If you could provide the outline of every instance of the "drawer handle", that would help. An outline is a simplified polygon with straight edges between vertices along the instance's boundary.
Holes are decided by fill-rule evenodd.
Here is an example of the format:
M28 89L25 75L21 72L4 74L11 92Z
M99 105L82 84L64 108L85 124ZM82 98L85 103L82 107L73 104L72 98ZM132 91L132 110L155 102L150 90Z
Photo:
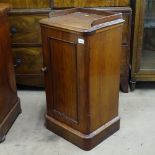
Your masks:
M17 28L15 27L11 27L11 34L12 36L16 34L17 32Z
M41 70L42 72L46 72L47 71L47 67L42 67Z
M15 62L14 67L18 67L22 62L23 61L19 58L17 58Z

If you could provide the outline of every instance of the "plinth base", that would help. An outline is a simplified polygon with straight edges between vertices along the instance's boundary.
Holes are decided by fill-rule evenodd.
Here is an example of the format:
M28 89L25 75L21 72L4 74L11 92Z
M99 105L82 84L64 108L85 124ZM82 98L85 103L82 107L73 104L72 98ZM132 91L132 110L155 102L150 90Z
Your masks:
M21 112L20 102L19 98L17 102L7 115L4 119L2 123L0 125L0 143L4 141L5 139L5 137L7 133L18 116Z
M110 136L114 133L119 130L120 126L120 121L119 117L117 117L105 124L93 132L87 135L80 132L74 129L63 123L58 121L51 117L47 115L46 116L46 125L47 129L48 129L74 144L82 149L87 151L92 149L101 142Z

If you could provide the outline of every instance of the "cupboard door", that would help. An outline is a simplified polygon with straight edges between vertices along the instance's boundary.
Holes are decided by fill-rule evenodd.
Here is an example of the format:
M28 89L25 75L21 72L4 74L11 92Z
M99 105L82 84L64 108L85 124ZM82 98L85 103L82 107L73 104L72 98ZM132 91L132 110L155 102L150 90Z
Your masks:
M24 8L49 8L53 6L51 6L52 4L51 0L0 0L0 2L9 3L13 5L13 8L21 8L19 9Z
M52 104L52 115L57 118L58 118L67 123L69 122L73 124L74 123L76 124L78 120L78 113L77 109L78 103L78 92L77 71L77 63L76 44L68 41L60 40L54 38L50 38L49 40L50 52L50 68L49 68L51 75L52 81L51 85L52 95L51 93L53 103Z
M62 0L54 0L54 7L56 8L71 7L92 7L107 6L129 6L130 2L129 0L64 0L66 1Z

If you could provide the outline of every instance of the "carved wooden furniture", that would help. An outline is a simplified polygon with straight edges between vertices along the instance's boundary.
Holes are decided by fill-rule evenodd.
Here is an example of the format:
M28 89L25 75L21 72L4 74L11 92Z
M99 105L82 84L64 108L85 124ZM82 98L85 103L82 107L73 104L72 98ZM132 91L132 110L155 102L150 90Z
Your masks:
M9 17L11 25L12 41L12 46L14 54L14 61L16 76L17 84L20 84L30 86L44 86L44 82L43 77L41 70L42 63L41 46L41 42L39 21L40 19L48 17L48 15L52 7L52 2L49 0L17 0L0 0L0 2L8 2L12 4L13 5L13 9L9 12Z
M130 25L131 17L130 0L72 0L41 0L43 1L37 0L0 0L0 2L9 2L13 4L13 9L10 13L11 28L12 36L14 56L14 63L16 67L15 70L16 71L17 83L30 86L43 86L44 84L43 80L43 76L40 70L42 64L41 51L40 31L38 21L48 15L51 10L66 8L71 7L105 7L104 9L110 10L123 13L123 18L127 21L124 25L123 34L122 50L123 50L122 58L121 73L121 88L123 92L128 92L128 86L129 68L130 46L130 30L131 26Z
M7 12L10 8L10 5L6 4L0 3L0 142L4 141L5 140L5 136L8 131L20 112L21 112L20 106L20 102L18 97L17 96L16 86L14 69L13 66L13 60L11 48L10 32L9 28L9 24L7 16Z
M155 0L135 0L137 1L132 1L132 4L135 11L135 17L134 19L135 23L134 28L133 49L132 64L131 79L130 83L131 87L131 91L135 89L136 81L155 81Z
M123 20L121 14L112 13L103 11L99 11L91 9L86 9L79 8L73 9L51 13L51 18L43 19L41 21L43 48L44 67L42 69L45 73L47 104L46 127L50 130L61 136L85 150L91 149L104 139L111 135L119 129L118 102L119 90L120 68L121 51L122 31L122 26Z
M14 55L14 60L16 75L17 80L17 84L19 84L31 86L44 86L43 77L41 70L42 63L41 46L41 40L40 33L39 20L43 18L48 17L49 10L34 10L30 11L30 10L23 9L19 11L18 9L15 9L10 12L11 31L12 35L12 44Z

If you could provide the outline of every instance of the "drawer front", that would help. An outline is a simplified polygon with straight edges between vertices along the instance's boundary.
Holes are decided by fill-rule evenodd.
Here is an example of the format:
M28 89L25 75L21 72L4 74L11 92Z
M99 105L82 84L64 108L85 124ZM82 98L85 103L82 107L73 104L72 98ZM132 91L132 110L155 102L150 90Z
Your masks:
M16 77L16 81L18 85L31 86L40 87L44 87L44 76L42 74L38 75L25 75L27 74L23 75L18 75L17 73Z
M58 8L71 7L92 7L107 6L129 6L130 2L130 0L64 0L66 1L62 0L54 0L54 8Z
M41 38L40 27L39 20L43 18L47 18L49 16L47 15L14 15L12 16L10 15L11 29L12 36L12 40L13 44L41 44Z
M9 3L13 5L13 8L48 8L52 7L52 1L50 0L0 0L0 2Z
M13 48L14 56L14 62L16 74L29 74L33 75L37 74L41 74L42 61L41 48L33 48L28 47L26 48Z
M130 43L130 39L131 27L131 18L130 14L125 14L124 12L123 17L123 18L125 21L123 28L123 32L122 43L125 44L129 44Z

